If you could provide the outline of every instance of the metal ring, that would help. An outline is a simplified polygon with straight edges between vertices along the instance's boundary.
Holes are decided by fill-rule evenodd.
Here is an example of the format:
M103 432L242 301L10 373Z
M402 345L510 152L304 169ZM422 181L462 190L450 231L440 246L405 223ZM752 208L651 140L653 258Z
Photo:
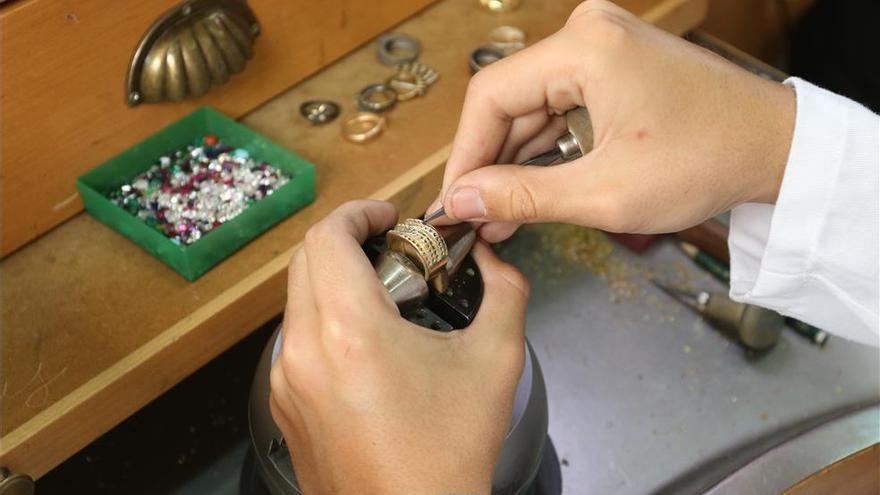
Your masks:
M421 45L419 41L407 35L400 33L388 33L380 36L377 41L377 56L381 63L388 65L395 65L413 62L417 59L421 52Z
M520 0L480 0L481 6L490 11L496 13L501 13L510 11L515 9L519 6Z
M344 137L352 142L361 143L371 140L378 136L385 128L387 124L386 118L376 113L364 112L359 112L346 119L342 127Z
M526 36L523 30L513 26L504 25L506 26L500 26L492 30L489 35L490 45L502 51L505 55L509 55L525 47L526 40Z
M376 83L369 85L362 89L357 98L358 106L358 110L369 112L382 112L391 108L397 103L398 97L396 91L387 85L382 83Z
M310 100L301 104L300 109L301 115L315 125L323 124L333 120L340 114L340 106L335 102L328 100Z
M448 260L448 248L444 239L435 227L418 219L411 218L398 224L386 234L389 249L405 255L422 271L425 279L429 280L440 274L441 270L445 267Z
M406 101L425 94L426 89L426 84L419 78L410 74L405 75L398 74L389 78L385 83L397 93L398 101Z
M493 47L486 46L475 49L472 53L469 60L469 65L473 74L489 65L503 58L504 58L504 53L498 49Z

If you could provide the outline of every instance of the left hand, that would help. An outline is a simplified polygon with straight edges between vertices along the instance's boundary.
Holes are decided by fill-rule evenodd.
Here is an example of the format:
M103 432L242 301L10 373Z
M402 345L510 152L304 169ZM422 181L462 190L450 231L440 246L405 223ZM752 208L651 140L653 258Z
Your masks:
M288 443L299 483L306 493L488 493L499 451L510 422L514 393L524 363L524 316L528 290L524 276L498 259L486 245L478 244L473 253L484 280L484 297L477 319L465 330L443 333L422 328L403 319L360 247L367 237L387 231L397 221L397 213L391 204L372 201L349 202L310 229L290 266L282 350L271 371L270 411Z

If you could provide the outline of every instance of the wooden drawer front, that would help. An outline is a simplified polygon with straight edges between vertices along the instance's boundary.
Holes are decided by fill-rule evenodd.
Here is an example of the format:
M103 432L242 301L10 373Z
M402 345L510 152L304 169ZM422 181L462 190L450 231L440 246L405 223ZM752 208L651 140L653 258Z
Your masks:
M262 29L254 44L254 54L244 71L200 98L176 103L146 104L130 109L125 102L125 78L132 53L143 34L159 15L179 3L172 0L125 1L111 0L69 1L21 0L0 9L0 210L0 256L4 256L82 209L73 183L77 176L201 105L209 105L236 118L434 1L430 0L384 0L376 2L354 2L343 0L249 0Z

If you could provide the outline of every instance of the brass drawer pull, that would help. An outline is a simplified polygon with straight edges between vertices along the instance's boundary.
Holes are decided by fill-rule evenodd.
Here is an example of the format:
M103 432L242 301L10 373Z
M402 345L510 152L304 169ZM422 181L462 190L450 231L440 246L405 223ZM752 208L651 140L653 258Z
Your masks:
M17 473L13 473L5 467L0 467L0 495L34 495L35 486L33 479L26 475Z
M176 101L205 94L213 87L225 83L230 75L242 71L251 55L254 38L259 34L259 25L252 11L243 0L191 0L181 4L161 16L149 29L142 38L132 58L127 79L127 101L130 106L167 101Z

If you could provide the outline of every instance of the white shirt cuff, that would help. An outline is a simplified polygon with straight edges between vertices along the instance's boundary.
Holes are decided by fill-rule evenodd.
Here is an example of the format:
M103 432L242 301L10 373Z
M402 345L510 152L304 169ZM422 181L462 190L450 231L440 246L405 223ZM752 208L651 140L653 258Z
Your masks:
M843 337L876 346L880 345L878 330L878 192L877 175L880 135L877 116L855 103L796 78L790 78L785 83L795 88L797 95L797 117L788 161L776 205L744 204L732 209L729 244L731 259L731 298L763 306L800 319Z

